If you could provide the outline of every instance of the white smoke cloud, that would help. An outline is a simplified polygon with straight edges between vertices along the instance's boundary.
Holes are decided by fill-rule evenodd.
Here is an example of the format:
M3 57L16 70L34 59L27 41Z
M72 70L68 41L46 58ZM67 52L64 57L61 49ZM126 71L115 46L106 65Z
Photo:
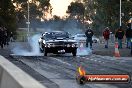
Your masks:
M80 43L78 48L77 51L77 55L81 56L82 55L88 55L92 54L92 50L90 48L86 48L85 45L85 43Z
M39 47L38 40L40 37L40 35L38 33L36 36L35 34L32 38L31 36L31 41L30 39L29 43L32 48L33 53L35 54L39 54L40 52L39 51Z
M77 55L81 56L84 55L88 55L92 54L92 50L89 48L78 48L77 51Z
M15 46L13 50L12 50L15 55L29 56L41 56L44 54L40 53L39 48L38 39L39 39L41 35L39 34L35 34L37 35L32 36L29 41L30 42L28 42L31 48L30 50L21 46L24 46L20 44ZM83 43L83 46L80 46L77 50L77 55L80 55L78 56L83 55L88 55L92 54L92 50L88 48L85 47Z
M77 20L69 19L65 21L62 21L62 20L55 22L57 21L50 21L43 23L43 26L39 28L37 28L35 32L43 33L47 31L49 32L51 31L55 31L59 30L66 31L73 35L74 36L76 34L80 33L84 33L84 30L82 30L83 27ZM15 46L13 50L12 50L14 54L19 55L32 56L43 55L43 54L39 52L38 38L39 39L41 35L42 34L37 34L31 37L29 42L28 42L30 49L28 49L22 46L25 46L21 44L18 45L17 43ZM92 52L89 48L85 48L85 45L83 45L83 47L78 48L77 53L77 55L88 55L92 53Z
M42 54L40 52L39 49L38 39L40 38L40 34L35 34L37 35L32 36L29 41L30 42L28 42L31 48L31 50L30 50L26 48L22 47L24 45L16 45L13 50L12 50L14 54L18 55L29 56L37 56Z

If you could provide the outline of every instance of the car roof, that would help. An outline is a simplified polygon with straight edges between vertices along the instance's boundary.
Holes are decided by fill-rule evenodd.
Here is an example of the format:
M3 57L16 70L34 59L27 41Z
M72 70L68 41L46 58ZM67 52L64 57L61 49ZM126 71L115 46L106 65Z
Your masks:
M41 35L44 36L47 34L53 34L60 33L69 34L69 32L61 31L53 31L49 32L46 32Z
M50 33L69 33L65 31L52 31L50 32L46 32L43 34Z

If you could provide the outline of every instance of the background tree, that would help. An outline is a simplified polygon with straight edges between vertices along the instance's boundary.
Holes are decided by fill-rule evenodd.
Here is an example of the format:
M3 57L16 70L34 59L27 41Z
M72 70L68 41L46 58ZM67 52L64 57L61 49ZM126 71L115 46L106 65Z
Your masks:
M1 0L0 3L0 26L6 27L9 31L15 31L16 29L16 17L15 8L14 10L15 6L14 8L12 1L11 3L11 0Z
M84 16L85 8L83 4L84 3L76 2L72 2L68 7L67 13L70 14L70 17L77 18L79 21L84 22Z
M29 9L31 26L34 27L38 26L35 24L38 24L41 20L43 18L44 12L49 11L49 10L51 6L49 2L51 0L33 0L29 2L29 6L30 8ZM28 10L27 6L28 8L27 4L28 6L27 2L28 3L27 1L29 0L13 0L14 5L15 4L17 15L18 23L19 27L25 27L26 25L28 13L27 10L28 12L27 8Z
M102 34L102 30L107 26L110 27L113 32L115 31L115 29L119 27L119 17L120 1L118 0L92 0L92 3L93 1L93 6L90 2L91 0L90 0L87 2L87 0L84 0L85 5L87 3L90 3L86 5L88 6L87 7L85 11L87 11L86 14L92 13L92 16L89 17L91 18L93 22L92 24L93 26L92 25L93 29L94 29L98 32L96 33ZM132 2L129 0L122 0L122 12L124 15L124 16L122 15L122 24L124 28L126 27L126 23L129 18L130 18L132 14L131 15L132 9ZM92 7L90 6L92 5Z

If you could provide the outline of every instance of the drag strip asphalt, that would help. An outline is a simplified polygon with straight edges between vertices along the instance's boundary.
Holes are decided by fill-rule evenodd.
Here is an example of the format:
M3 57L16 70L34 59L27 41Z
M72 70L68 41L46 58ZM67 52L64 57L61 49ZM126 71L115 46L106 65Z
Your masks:
M48 80L50 81L45 83L41 81L40 81L42 84L47 85L48 88L126 88L131 88L132 86L132 84L131 83L125 84L89 84L83 85L83 86L76 83L76 73L79 66L83 66L88 74L125 74L130 73L128 74L132 75L132 66L130 62L132 62L132 60L131 59L127 59L111 57L95 55L83 56L79 56L75 57L62 55L53 55L45 57L43 56L22 56L12 55L12 58L17 60L22 63L31 68L35 71L39 73L40 75L44 76L44 80ZM28 74L30 75L31 73L29 72Z

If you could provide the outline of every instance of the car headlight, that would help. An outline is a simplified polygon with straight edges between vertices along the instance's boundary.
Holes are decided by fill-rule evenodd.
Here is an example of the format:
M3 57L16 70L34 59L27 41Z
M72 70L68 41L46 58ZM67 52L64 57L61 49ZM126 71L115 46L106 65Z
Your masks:
M43 40L43 44L45 44L45 40Z
M53 47L54 47L56 46L52 43L48 43L44 46L46 47L50 47L48 48Z
M51 44L47 44L47 47L51 47Z
M72 47L76 47L76 45L74 44L72 44Z
M70 47L70 44L67 44L67 47Z
M52 47L55 47L55 44L52 44Z

